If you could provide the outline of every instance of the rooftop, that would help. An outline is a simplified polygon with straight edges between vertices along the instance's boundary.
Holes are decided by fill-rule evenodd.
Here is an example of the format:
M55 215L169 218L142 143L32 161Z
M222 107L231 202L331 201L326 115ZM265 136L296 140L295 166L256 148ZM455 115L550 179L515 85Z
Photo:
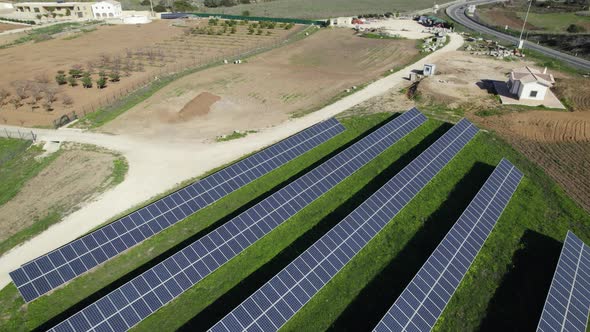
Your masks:
M511 80L516 81L518 80L524 83L538 82L539 83L551 87L555 82L553 75L548 73L546 69L542 72L540 70L526 66L526 67L514 69L510 75Z

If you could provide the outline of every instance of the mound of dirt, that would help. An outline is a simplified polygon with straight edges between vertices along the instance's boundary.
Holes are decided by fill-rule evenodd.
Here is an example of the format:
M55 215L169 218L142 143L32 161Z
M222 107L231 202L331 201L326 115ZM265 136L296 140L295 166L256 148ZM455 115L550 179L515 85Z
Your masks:
M190 120L198 116L202 116L206 115L210 112L212 105L222 98L209 92L202 92L194 98L188 103L178 112L177 112L175 117L168 119L167 123L171 123L184 122Z

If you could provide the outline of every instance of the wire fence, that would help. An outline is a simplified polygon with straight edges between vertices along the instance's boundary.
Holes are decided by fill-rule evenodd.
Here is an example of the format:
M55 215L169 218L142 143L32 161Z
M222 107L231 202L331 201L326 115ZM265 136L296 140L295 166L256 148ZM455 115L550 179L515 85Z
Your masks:
M21 130L17 128L0 128L0 137L11 138L26 140L36 142L37 136L32 130Z
M296 30L281 39L274 39L269 42L265 42L251 47L225 51L214 57L201 58L193 57L176 62L157 69L131 79L130 83L128 82L126 87L109 92L102 96L98 99L53 120L53 124L56 129L63 126L80 117L84 117L100 109L108 111L109 107L134 92L163 80L170 81L181 77L218 64L231 63L277 47L288 42L291 37L301 32Z

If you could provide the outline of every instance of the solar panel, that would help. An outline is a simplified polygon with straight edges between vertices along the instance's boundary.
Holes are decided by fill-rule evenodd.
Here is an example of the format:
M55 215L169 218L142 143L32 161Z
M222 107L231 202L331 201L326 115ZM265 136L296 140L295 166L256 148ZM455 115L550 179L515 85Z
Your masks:
M463 147L474 137L478 130L474 125L464 119L452 128L344 219L246 300L210 329L215 332L228 331L277 331L299 310L369 242L386 224L390 222Z
M590 307L590 248L586 245L576 236L570 231L568 231L560 256L558 263L546 301L543 310L537 331L541 332L558 331L578 331L585 332L586 330Z
M122 331L133 326L146 317L201 280L332 188L426 121L425 115L414 109L396 118L288 185L192 244L188 246L56 326L52 331L84 331L91 328L99 330Z
M345 129L336 119L329 119L303 131L184 188L81 238L25 264L9 274L25 300L31 301L102 263L203 208L245 185L290 161L340 133Z
M506 160L502 160L475 197L445 237L379 323L373 331L379 332L402 331L428 331L432 329L477 255L515 191L522 177L522 173Z

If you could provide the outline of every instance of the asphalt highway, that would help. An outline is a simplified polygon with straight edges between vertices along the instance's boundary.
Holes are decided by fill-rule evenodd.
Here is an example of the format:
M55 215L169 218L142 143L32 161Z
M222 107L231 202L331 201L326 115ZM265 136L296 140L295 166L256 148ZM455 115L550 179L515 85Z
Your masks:
M467 7L472 4L478 5L499 2L499 0L482 0L478 1L471 1L450 5L446 10L447 15L457 22L472 30L494 36L500 39L511 43L517 46L519 39L513 36L508 35L480 24L471 19L466 15ZM590 61L564 53L558 51L553 49L525 41L524 45L524 49L531 49L548 56L562 61L570 65L570 66L590 72Z

